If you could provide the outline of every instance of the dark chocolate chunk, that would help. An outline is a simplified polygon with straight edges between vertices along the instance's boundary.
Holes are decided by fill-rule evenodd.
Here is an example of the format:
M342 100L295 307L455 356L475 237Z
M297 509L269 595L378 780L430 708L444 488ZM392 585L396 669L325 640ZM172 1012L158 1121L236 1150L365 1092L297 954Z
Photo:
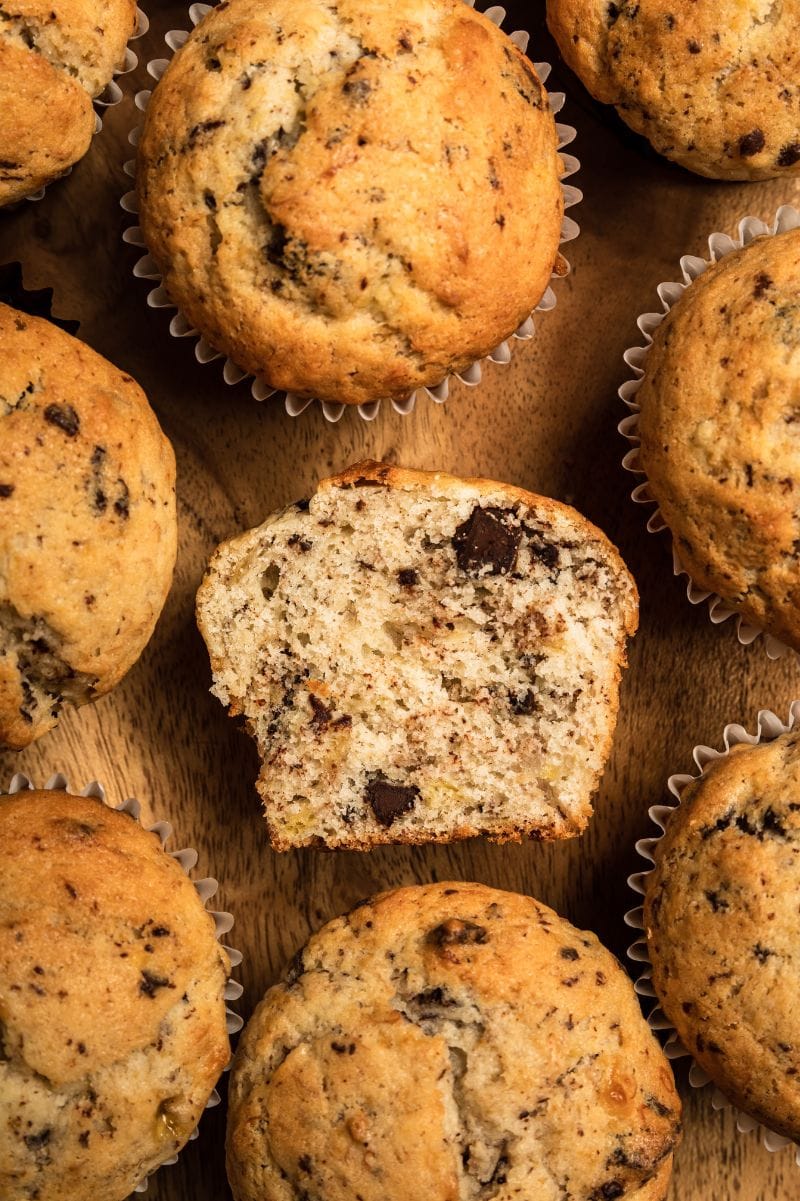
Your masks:
M50 404L45 408L43 416L47 422L58 427L70 437L74 437L79 432L80 426L79 416L73 407L68 404Z
M756 277L753 293L755 299L761 298L767 290L774 286L773 281L769 275L764 272L760 272Z
M403 814L413 809L421 791L415 786L394 783L379 775L367 782L366 799L370 805L378 822L383 826L388 828Z
M617 1180L610 1180L597 1188L590 1194L589 1201L614 1201L624 1195L625 1189L623 1185Z
M513 713L520 715L529 715L535 712L538 706L537 699L535 694L531 688L523 693L517 693L509 692L509 703Z
M327 726L331 719L331 711L315 694L309 693L309 701L313 714L311 720L311 725L316 727L323 728Z
M455 918L451 918L433 929L428 936L428 942L438 946L475 944L482 945L488 941L488 936L486 928L469 921Z
M398 571L398 580L401 586L406 587L414 587L418 582L418 574L413 568L405 568Z
M514 569L522 533L521 528L512 526L510 521L515 515L514 511L491 507L484 508L476 506L469 518L456 529L453 539L457 562L462 571L476 575L484 574L484 568L490 569L485 574L494 575L505 574Z
M194 147L202 136L215 130L225 125L225 120L210 120L201 122L192 127L189 133L187 145L190 149Z
M216 198L213 192L207 189L204 192L204 202L206 205L212 212L217 210L217 203Z
M739 143L739 152L742 157L750 157L760 152L765 147L765 136L761 128L757 128L740 138Z
M6 483L0 483L0 499L5 499L10 497L13 493L15 489L15 485Z
M364 104L372 90L372 86L370 82L364 79L357 80L349 80L345 82L342 88L343 93L352 101L358 104Z
M36 1151L42 1148L48 1144L52 1133L51 1128L47 1127L36 1134L29 1134L24 1136L24 1141L27 1148L32 1151Z
M175 986L166 978L154 974L146 970L142 970L140 974L139 988L139 992L144 995L153 998L159 989L167 987L174 988Z
M129 490L127 485L124 480L118 478L117 484L121 492L113 504L114 512L121 518L126 520L129 516Z
M781 150L778 156L777 163L779 167L790 167L800 161L800 142L796 142L785 145Z
M576 948L568 947L561 947L559 953L561 958L571 961L576 961L579 957L579 953Z
M701 45L694 39L689 39L687 42L687 48L690 54L696 55L701 52Z

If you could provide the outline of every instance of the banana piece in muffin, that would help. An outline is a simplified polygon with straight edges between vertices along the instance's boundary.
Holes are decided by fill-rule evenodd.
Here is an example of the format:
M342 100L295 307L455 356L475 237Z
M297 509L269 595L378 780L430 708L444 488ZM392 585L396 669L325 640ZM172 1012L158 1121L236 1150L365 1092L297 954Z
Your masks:
M221 545L212 559L197 601L199 625L210 652L216 696L246 718L263 758L259 783L272 845L281 850L309 844L364 849L379 843L446 841L485 833L496 840L567 837L580 833L591 815L591 798L610 750L627 639L637 628L637 596L634 583L613 545L575 510L509 485L364 462L320 484L314 498L271 515L263 525Z
M536 900L473 883L442 883L401 889L368 900L315 934L257 1008L239 1043L230 1083L227 1152L229 1177L235 1201L382 1201L423 1196L426 1201L606 1201L662 1201L680 1128L680 1106L668 1063L643 1018L632 985L614 958L591 933L581 932Z
M0 207L18 201L63 174L86 153L96 124L92 100L106 88L115 70L122 66L127 41L135 30L137 0L0 0Z
M540 301L555 266L563 212L556 130L546 94L529 61L491 21L459 0L231 0L209 12L176 54L150 99L138 153L137 182L141 228L171 298L213 346L271 385L307 397L354 404L385 397L400 398L469 365L511 334Z

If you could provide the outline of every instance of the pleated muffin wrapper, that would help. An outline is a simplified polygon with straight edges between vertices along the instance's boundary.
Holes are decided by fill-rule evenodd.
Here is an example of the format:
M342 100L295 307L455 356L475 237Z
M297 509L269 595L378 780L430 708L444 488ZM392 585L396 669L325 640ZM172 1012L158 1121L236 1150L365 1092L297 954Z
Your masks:
M111 80L100 94L92 100L95 111L95 125L94 136L101 132L103 125L103 113L109 108L117 106L123 98L123 92L116 80L134 71L139 63L138 56L132 48L131 43L143 37L149 30L149 20L143 10L137 6L136 13L136 25L127 45L122 65L114 74ZM72 174L72 165L57 179L25 197L17 203L23 203L27 200L37 202L44 198L47 187Z
M234 386L247 378L254 400L263 401L279 392L262 379L250 375L213 347L178 310L170 321L170 334L176 338L195 339L195 357L200 364L222 361L222 375L226 384ZM493 349L485 359L473 363L454 377L469 387L480 385L483 360L503 365L510 362L515 341L528 341L534 337L536 314L550 311L556 304L556 293L549 284L537 306L510 336ZM132 225L123 232L124 241L144 251L134 266L133 275L154 284L147 296L148 307L159 309L176 310L165 289L155 261L148 252L140 226ZM286 413L295 418L312 405L319 404L326 420L332 423L338 422L347 408L356 408L364 421L373 421L381 410L381 397L357 406L309 399L284 392ZM580 164L576 156L562 152L577 137L573 126L556 123L565 211L582 201L582 191L565 181L579 172ZM387 400L395 412L406 416L413 411L418 397L424 394L437 404L448 400L450 374L436 385L421 387L401 400ZM500 28L507 11L499 5L483 9L473 0L462 0L470 7L476 8ZM574 240L580 232L576 221L565 214L562 221L560 246ZM174 29L166 34L165 41L172 55L186 42L190 32ZM148 61L147 72L158 83L169 65L170 57ZM188 12L192 27L196 26L215 6L194 2ZM569 274L570 264L559 250L551 277L554 282ZM134 216L139 212L136 191L125 193L120 203L125 212ZM555 117L566 102L564 93L548 93L549 106ZM530 34L517 30L507 36L525 54ZM134 97L137 108L144 114L153 90L142 90ZM533 66L543 85L552 71L550 64L540 61ZM142 127L141 122L128 136L132 147L138 146ZM127 175L135 180L136 164L133 159L123 166Z
M136 798L129 798L113 807L117 812L126 813L145 829L157 836L165 853L177 861L188 877L198 862L198 853L190 848L168 851L166 845L174 833L170 823L162 820L146 827L141 820L141 804ZM228 912L208 910L215 923L215 936L229 956L232 968L239 967L243 958L240 951L222 942L223 936L229 933L234 924L234 917ZM219 886L216 879L210 877L192 881L205 908L217 891ZM25 774L16 773L11 780L6 793L12 795L38 787ZM85 797L94 797L107 804L105 789L97 780L90 780L77 795ZM66 775L59 772L50 777L44 785L45 790L70 791ZM244 1020L226 1005L226 1024L229 1037L242 1029ZM229 977L224 992L225 1003L238 1000L243 992L243 986ZM214 1088L204 1108L209 1109L220 1105L220 1095ZM145 1177L134 1190L134 1195L147 1192L149 1177ZM159 1168L177 1163L178 1154L163 1160ZM198 1125L189 1137L189 1142L197 1139L200 1133ZM230 1070L232 1059L224 1070Z
M630 494L635 504L656 506L646 523L647 532L658 533L669 529L640 462L639 407L636 395L646 374L648 353L652 345L654 332L690 285L709 268L734 251L748 246L757 238L776 235L800 227L800 210L790 205L779 207L771 226L749 215L739 222L735 238L717 231L708 236L709 257L705 259L690 254L680 258L682 281L660 283L656 289L663 311L643 313L636 322L646 344L629 348L622 357L633 374L618 390L618 394L631 413L618 424L618 430L632 447L622 459L623 468L641 480ZM762 635L767 657L775 660L796 652L760 627L750 624L718 595L703 588L693 580L683 562L673 539L672 551L674 575L687 577L686 595L692 605L707 603L710 620L716 626L735 616L738 641L747 647Z
M705 774L707 767L729 754L732 748L741 744L753 745L769 742L797 727L800 722L800 699L791 703L788 718L785 722L769 709L757 713L756 732L751 734L741 724L727 724L723 731L721 751L705 745L695 746L692 753L697 770L692 774L672 774L666 785L676 803L653 805L647 812L658 832L635 842L635 849L648 866L628 877L627 883L636 896L637 904L624 915L624 923L638 932L636 939L627 949L628 957L639 971L634 987L639 997L653 1003L647 1018L650 1027L664 1042L663 1050L669 1060L689 1058L691 1062L688 1076L691 1087L708 1092L713 1110L729 1110L733 1112L738 1130L744 1134L757 1133L764 1147L771 1153L792 1146L796 1165L800 1166L800 1145L772 1130L732 1103L713 1082L707 1073L692 1057L681 1041L674 1027L661 1008L652 981L652 966L648 952L641 899L646 892L647 880L653 869L656 848L663 835L671 815L679 807L684 789Z

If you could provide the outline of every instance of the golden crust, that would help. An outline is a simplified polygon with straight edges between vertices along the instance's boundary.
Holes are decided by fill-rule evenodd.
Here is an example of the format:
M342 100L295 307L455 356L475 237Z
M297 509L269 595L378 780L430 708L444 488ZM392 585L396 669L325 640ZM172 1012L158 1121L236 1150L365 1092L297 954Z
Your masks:
M797 40L800 0L774 5L762 0L742 5L738 0L644 0L610 3L606 0L547 0L547 22L565 60L597 100L615 105L621 118L638 133L644 135L660 153L692 171L711 178L755 180L800 174L800 48Z
M138 384L96 353L48 322L0 304L0 744L21 748L53 726L62 697L79 704L110 691L136 661L151 635L170 587L177 545L174 454Z
M401 397L475 361L507 337L537 304L547 286L557 255L563 207L555 126L545 92L527 60L491 22L457 0L402 0L396 4L343 0L327 6L319 0L235 0L210 12L175 56L148 105L137 170L141 226L171 297L212 344L276 387L333 401L359 403L383 396Z
M660 1199L679 1130L680 1106L668 1064L643 1019L633 989L617 963L591 933L581 933L536 900L464 882L404 888L373 898L317 932L293 963L286 982L271 989L254 1013L240 1041L229 1088L228 1173L236 1201L295 1201L310 1191L325 1201L425 1195L426 1201L453 1201L492 1181L496 1201L549 1201L561 1196Z
M796 1037L796 1012L800 973L797 942L798 850L800 846L800 734L791 733L755 747L740 745L711 765L701 779L687 787L656 849L655 869L647 879L644 915L654 983L661 1005L687 1048L731 1101L773 1129L796 1141L800 1136L800 1052Z
M731 253L693 282L657 329L646 362L646 374L636 397L640 407L641 464L686 568L699 586L717 593L746 620L800 650L800 524L795 497L800 490L800 447L796 432L800 414L800 234L800 230L757 240L742 251Z
M101 93L123 61L125 46L135 27L136 0L104 0L102 4L79 0L0 0L0 207L18 201L64 173L86 153L96 124L91 99Z
M142 1177L185 1144L229 1055L223 995L229 964L214 935L214 923L182 869L136 821L95 800L47 790L0 798L0 1002L2 1045L0 1076L0 1193L5 1201L22 1201L34 1195L44 1201L123 1201Z

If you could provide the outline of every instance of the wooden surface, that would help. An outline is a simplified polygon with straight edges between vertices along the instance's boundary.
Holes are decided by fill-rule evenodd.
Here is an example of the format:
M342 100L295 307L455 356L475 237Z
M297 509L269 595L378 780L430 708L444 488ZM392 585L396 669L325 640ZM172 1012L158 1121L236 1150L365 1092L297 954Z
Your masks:
M695 742L717 743L727 720L752 725L761 706L784 712L800 690L797 662L769 663L760 645L740 647L731 624L715 628L672 576L666 537L645 534L643 513L629 502L630 479L618 466L624 447L615 427L624 413L615 391L624 376L621 351L636 340L635 317L656 304L655 285L674 276L681 253L705 254L705 236L715 228L730 231L745 213L769 219L779 203L800 199L798 183L712 184L642 152L557 64L550 86L567 88L564 119L577 126L584 202L573 212L583 233L569 248L573 275L558 287L557 310L540 318L534 342L517 345L510 367L489 367L479 390L455 385L444 407L424 399L407 419L384 409L371 425L349 411L338 425L327 424L318 408L290 420L280 402L255 403L246 386L226 387L219 365L198 366L190 342L170 339L165 314L145 308L146 286L130 276L136 254L119 241L126 220L118 207L129 128L135 117L131 90L149 84L142 61L85 160L40 202L0 216L0 263L21 259L28 287L54 286L56 312L80 319L83 339L136 377L145 388L178 453L180 550L174 587L153 640L122 686L95 706L67 713L56 730L22 754L0 754L0 784L21 769L40 782L56 769L65 770L73 787L99 777L114 804L133 793L149 814L172 821L177 845L193 844L200 853L198 872L221 880L218 905L235 913L234 942L244 951L242 1013L246 1015L312 929L377 889L436 879L471 879L531 893L581 925L592 927L619 956L630 938L621 916L631 902L624 879L637 865L633 841L648 832L647 807L663 799L668 773L687 769ZM278 856L268 848L254 788L258 757L250 740L209 694L208 658L193 620L193 599L206 559L219 540L261 521L270 510L310 492L319 475L339 470L365 454L415 467L489 476L568 500L601 526L621 548L641 590L641 627L631 649L614 752L586 836L562 844L498 847L475 841L448 848L382 849L369 854L303 852ZM671 1201L783 1201L800 1195L800 1172L789 1150L770 1155L753 1136L738 1135L729 1116L713 1113L708 1094L693 1094L679 1068L687 1128L677 1159ZM223 1112L205 1116L200 1139L149 1186L152 1201L217 1201L229 1197L223 1167ZM182 4L146 2L152 30L138 46L143 59L162 56L164 31L186 25ZM524 6L517 0L505 27L532 29L531 57L558 59L544 28L542 2Z

